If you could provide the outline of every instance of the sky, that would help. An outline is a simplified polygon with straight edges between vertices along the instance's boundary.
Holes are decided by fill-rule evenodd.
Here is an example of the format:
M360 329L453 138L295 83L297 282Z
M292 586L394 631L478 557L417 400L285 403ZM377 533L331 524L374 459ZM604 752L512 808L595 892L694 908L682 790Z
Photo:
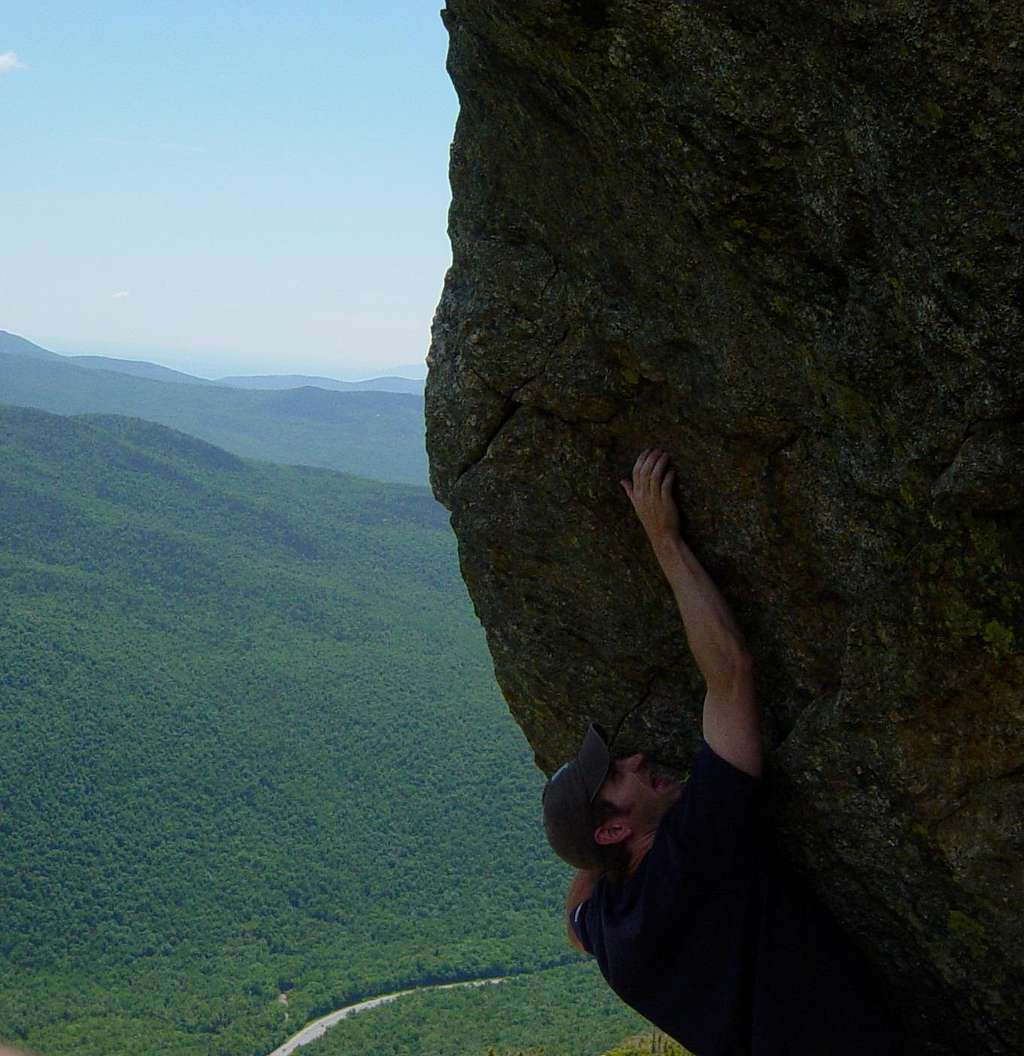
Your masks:
M459 105L444 67L448 39L439 15L444 0L247 0L103 0L87 5L78 0L8 0L0 18L0 203L0 327L58 352L146 359L211 378L231 373L301 373L353 378L424 360L430 324L451 257L447 238L448 152Z

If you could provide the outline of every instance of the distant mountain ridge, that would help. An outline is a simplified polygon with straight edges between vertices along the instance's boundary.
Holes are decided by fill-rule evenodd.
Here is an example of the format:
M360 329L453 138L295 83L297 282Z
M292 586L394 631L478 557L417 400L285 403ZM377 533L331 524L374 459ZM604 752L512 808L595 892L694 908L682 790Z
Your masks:
M247 389L285 389L311 386L336 391L380 391L422 395L424 387L423 367L414 365L393 369L385 375L357 381L346 381L327 377L284 374L229 376L217 379L208 379L143 360L134 360L98 355L66 355L54 352L9 332L0 330L0 352L40 359L64 360L82 368L103 370L181 384L231 387Z
M328 468L385 481L426 484L427 474L423 435L423 399L417 394L368 390L345 392L313 387L249 390L211 383L183 384L164 375L176 373L147 363L134 363L135 373L82 363L77 357L62 357L15 335L0 331L0 403L32 407L60 414L91 413L125 415L155 422L200 438L243 457Z
M287 389L303 387L313 387L337 391L386 391L422 395L425 383L421 380L399 377L379 377L362 381L348 382L325 377L294 375L261 375L259 376L231 376L217 379L215 384L239 388L263 390L270 389Z

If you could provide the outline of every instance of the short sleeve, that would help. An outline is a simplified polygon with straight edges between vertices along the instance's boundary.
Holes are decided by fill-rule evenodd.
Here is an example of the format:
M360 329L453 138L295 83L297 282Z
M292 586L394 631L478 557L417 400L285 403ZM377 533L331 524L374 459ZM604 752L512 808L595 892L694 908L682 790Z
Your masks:
M589 900L585 900L577 905L569 914L569 923L574 933L588 954L594 953L587 933L587 912L589 905Z
M761 849L762 780L749 775L717 755L703 739L694 760L691 775L680 801L665 819L671 837L680 844L691 868L721 880L733 875L745 875L756 862Z

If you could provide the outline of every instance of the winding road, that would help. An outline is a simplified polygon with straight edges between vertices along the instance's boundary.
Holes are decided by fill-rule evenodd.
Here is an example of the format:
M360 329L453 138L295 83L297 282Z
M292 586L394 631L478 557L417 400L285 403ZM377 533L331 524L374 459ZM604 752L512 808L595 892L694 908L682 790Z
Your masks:
M319 1038L330 1028L348 1017L392 1002L409 994L427 992L433 990L442 990L499 984L509 977L505 976L441 984L431 984L390 993L358 1002L336 1010L308 1024L272 1052L268 1056L289 1056L294 1050Z

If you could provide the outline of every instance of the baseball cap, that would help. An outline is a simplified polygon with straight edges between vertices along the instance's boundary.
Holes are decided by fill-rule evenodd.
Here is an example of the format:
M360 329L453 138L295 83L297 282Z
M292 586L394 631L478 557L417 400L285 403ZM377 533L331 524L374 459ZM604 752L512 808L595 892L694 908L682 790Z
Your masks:
M600 868L603 862L592 834L590 807L608 774L611 758L605 731L599 725L590 724L576 757L559 768L546 783L542 796L545 830L549 843L558 856L574 867L582 869Z

